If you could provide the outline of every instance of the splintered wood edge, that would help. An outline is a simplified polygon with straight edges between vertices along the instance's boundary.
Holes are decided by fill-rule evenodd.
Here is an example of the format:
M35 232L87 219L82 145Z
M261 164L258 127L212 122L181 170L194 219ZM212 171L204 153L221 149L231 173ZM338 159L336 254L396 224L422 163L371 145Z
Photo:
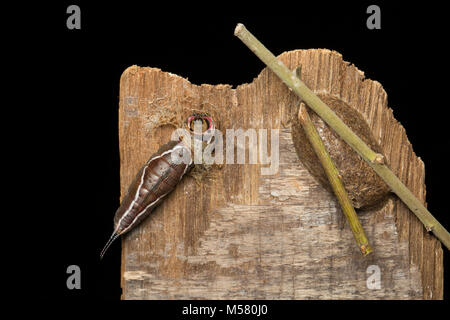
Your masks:
M402 125L394 117L392 109L388 107L386 92L378 81L365 78L364 73L348 62L344 61L340 53L326 49L310 49L306 50L295 50L283 53L277 57L293 70L298 65L291 65L291 61L298 61L302 64L303 80L308 87L317 93L328 94L342 100L360 113L367 122L375 138L380 144L392 170L413 193L426 205L425 198L425 170L423 161L415 154ZM443 252L440 242L433 236L428 234L420 222L398 198L394 212L399 240L405 240L409 242L409 249L410 263L418 267L421 273L424 299L443 299ZM121 92L127 75L133 75L143 70L151 70L161 72L178 79L194 87L201 87L205 86L230 88L234 92L243 87L251 85L260 79L264 74L271 71L265 68L249 83L243 83L233 90L231 85L225 84L214 85L206 84L194 85L187 79L169 72L165 72L158 68L140 67L134 65L127 68L122 74L120 80ZM308 74L308 66L302 63L308 55L312 55L319 60L316 69L325 74L311 81L312 76ZM121 286L124 287L124 250L122 250L121 273ZM339 72L339 79L333 76L335 72ZM122 239L122 249L124 244Z

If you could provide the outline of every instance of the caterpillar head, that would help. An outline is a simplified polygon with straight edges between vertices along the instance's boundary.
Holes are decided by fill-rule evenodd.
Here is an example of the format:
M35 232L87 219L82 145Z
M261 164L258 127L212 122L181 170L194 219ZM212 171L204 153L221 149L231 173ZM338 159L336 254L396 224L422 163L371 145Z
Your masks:
M208 113L204 112L195 112L189 116L186 122L187 129L188 129L193 139L199 140L207 144L211 143L211 141L214 136L215 130L215 126L214 122L212 118Z

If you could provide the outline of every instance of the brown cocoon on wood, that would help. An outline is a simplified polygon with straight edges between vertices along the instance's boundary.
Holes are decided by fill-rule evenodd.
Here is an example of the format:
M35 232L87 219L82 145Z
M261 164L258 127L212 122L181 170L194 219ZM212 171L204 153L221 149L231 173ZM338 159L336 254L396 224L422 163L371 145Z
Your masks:
M333 162L341 175L343 184L348 194L354 208L365 208L378 205L382 205L382 202L387 199L390 189L369 165L344 141L315 113L311 109L310 114L311 120L316 128ZM375 139L368 125L365 120L356 109L350 107L343 101L330 95L322 94L318 94L319 98L325 103L374 151L378 153L382 153L381 147ZM325 188L331 192L331 188L323 168L320 162L304 132L294 110L292 117L292 134L295 148L300 159L314 177L316 177Z

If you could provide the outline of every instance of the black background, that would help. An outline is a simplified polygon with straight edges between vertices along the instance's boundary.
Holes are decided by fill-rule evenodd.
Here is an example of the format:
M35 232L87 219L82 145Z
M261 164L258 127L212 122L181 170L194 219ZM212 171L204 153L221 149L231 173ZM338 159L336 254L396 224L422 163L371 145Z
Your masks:
M428 208L446 228L450 228L447 205L448 188L443 181L449 178L446 170L449 144L446 120L442 115L448 107L447 96L449 65L446 48L448 30L444 9L438 6L421 7L408 3L388 4L383 2L333 3L277 3L276 10L261 3L243 7L236 2L222 2L218 4L186 4L149 2L145 5L128 2L123 4L99 3L95 6L85 0L16 8L18 17L10 27L11 32L27 22L23 37L11 37L13 44L27 59L22 61L20 101L26 101L25 114L33 122L23 151L36 158L39 165L32 195L34 211L22 222L31 228L26 257L30 261L36 298L70 301L91 300L115 300L120 298L120 241L114 244L103 260L99 262L99 252L112 231L113 215L119 204L118 104L120 75L130 65L151 66L188 78L194 84L207 83L211 84L228 83L234 86L253 80L265 66L233 34L235 25L240 21L276 55L292 49L327 48L340 52L345 60L355 64L369 78L379 81L387 92L394 115L403 125L416 153L425 163ZM66 289L66 267L72 264L80 265L82 273L82 290ZM367 30L366 25L366 7L371 4L379 4L382 17L381 30ZM66 9L72 3L81 7L81 30L67 30L66 25ZM445 273L445 296L448 300L448 272ZM445 265L448 265L448 251L444 249Z

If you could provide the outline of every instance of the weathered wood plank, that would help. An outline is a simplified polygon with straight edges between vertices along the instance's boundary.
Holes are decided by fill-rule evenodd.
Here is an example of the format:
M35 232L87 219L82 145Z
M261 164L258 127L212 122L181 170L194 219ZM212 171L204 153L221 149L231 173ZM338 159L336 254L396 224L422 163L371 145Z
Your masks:
M185 79L158 69L132 66L123 73L120 86L119 131L121 162L121 190L123 195L138 169L159 146L169 140L172 131L192 109L210 111L221 129L280 128L280 168L276 175L261 175L261 165L236 164L210 169L198 184L194 178L188 176L151 216L122 240L122 299L443 299L443 255L440 243L426 232L415 216L395 196L389 196L382 207L362 212L360 218L375 252L363 259L354 243L352 234L333 195L323 188L300 162L294 147L289 123L300 101L267 68L250 84L243 84L235 89L227 85L194 85ZM292 69L302 63L302 79L315 92L341 100L360 113L383 151L392 169L420 200L425 201L424 164L414 153L403 128L393 117L392 110L387 107L387 94L378 82L365 79L363 73L342 60L341 54L327 50L297 50L282 54L279 58ZM367 267L377 265L381 270L381 288L373 291L367 287Z

